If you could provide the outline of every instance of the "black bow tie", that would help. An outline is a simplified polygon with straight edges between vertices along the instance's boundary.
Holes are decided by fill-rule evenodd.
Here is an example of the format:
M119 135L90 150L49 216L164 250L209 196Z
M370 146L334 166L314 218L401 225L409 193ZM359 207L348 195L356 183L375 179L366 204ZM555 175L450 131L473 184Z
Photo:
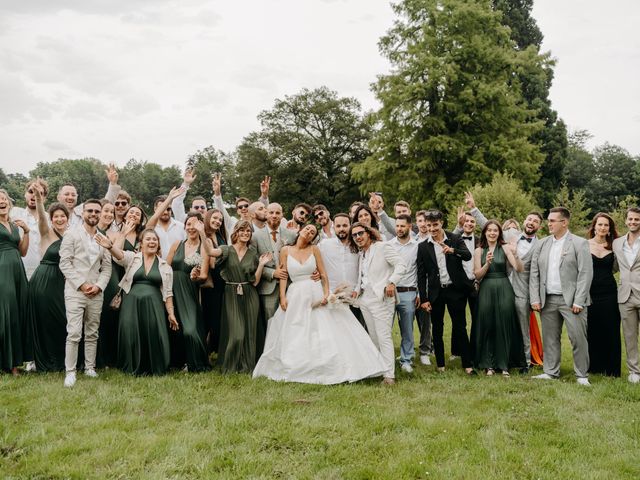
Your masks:
M523 235L521 236L521 240L524 240L528 242L529 243L531 243L533 239L533 237L527 237Z
M465 240L472 240L473 237L471 236L462 236L462 239Z

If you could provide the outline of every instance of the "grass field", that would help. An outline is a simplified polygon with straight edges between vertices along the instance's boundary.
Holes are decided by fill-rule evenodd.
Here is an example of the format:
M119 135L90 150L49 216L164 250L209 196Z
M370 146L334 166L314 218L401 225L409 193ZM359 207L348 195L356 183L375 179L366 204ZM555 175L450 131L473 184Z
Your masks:
M592 388L575 384L569 348L565 337L561 380L548 382L514 374L508 380L500 376L467 378L456 361L445 374L438 374L433 367L418 366L412 375L399 374L396 387L383 387L376 379L351 385L319 386L253 381L248 375L190 374L179 372L160 378L133 378L112 370L106 371L96 380L80 376L74 389L63 389L63 374L33 374L15 379L8 375L0 375L0 478L272 478L367 479L640 479L640 388L622 379L614 380L592 375Z

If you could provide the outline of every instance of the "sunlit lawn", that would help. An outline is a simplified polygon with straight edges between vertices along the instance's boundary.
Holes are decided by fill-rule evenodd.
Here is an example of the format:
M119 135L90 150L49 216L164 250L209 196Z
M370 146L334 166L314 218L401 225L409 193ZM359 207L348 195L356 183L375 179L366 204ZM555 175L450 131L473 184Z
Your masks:
M640 478L640 389L621 379L613 380L593 375L591 388L578 386L573 378L569 346L565 338L561 381L545 382L521 375L467 378L456 361L445 374L435 373L435 368L418 365L413 375L399 374L396 387L384 387L376 380L330 387L254 381L247 375L191 374L177 372L162 378L133 378L112 370L103 372L96 381L81 376L72 390L62 388L63 374L34 374L15 379L6 374L0 377L0 478L302 478L557 479Z

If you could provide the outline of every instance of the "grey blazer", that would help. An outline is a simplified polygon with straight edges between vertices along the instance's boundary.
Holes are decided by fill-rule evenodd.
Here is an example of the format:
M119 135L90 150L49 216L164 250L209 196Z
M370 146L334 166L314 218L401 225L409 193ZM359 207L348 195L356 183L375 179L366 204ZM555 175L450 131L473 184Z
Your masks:
M280 225L279 232L279 238L274 247L270 234L270 229L259 230L253 234L251 242L256 248L259 256L265 253L273 253L273 259L264 266L260 282L257 287L259 294L264 295L272 294L278 285L278 279L273 279L273 274L279 263L279 255L282 247L291 244L295 241L297 234L294 232Z
M618 303L623 303L627 302L633 290L640 292L640 253L636 257L632 265L629 265L628 261L623 251L623 245L628 235L621 236L613 241L613 251L616 257L620 273L620 284L618 290Z
M83 233L84 226L81 225L66 232L63 238L60 249L60 262L59 267L66 279L65 290L77 291L83 283L89 283L98 285L104 291L110 279L112 267L111 260L111 254L105 249L100 247L98 255L94 263L91 264L86 249L83 237Z
M586 308L591 302L589 292L593 275L593 266L588 241L569 232L564 244L560 262L560 276L565 303L569 307L575 304ZM546 282L550 247L554 236L548 236L538 242L533 249L530 270L529 288L531 304L539 304L544 308L546 297Z

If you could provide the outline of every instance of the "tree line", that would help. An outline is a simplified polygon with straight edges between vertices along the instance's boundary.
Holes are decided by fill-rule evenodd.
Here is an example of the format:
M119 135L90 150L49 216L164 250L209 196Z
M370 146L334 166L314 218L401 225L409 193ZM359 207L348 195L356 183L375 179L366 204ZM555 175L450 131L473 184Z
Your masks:
M383 191L388 205L401 198L418 208L439 207L452 214L466 191L473 191L489 216L521 218L525 208L547 209L559 202L574 209L581 221L597 211L613 211L640 197L638 158L618 146L607 144L588 150L589 133L581 130L570 135L548 98L555 64L549 53L540 52L543 36L531 14L532 0L405 0L394 5L395 24L379 41L380 52L391 64L390 72L379 76L371 87L381 105L377 111L365 113L356 98L344 97L326 87L307 89L275 101L272 108L259 113L260 129L248 134L233 151L225 152L212 145L189 155L183 166L163 167L151 161L132 159L119 169L121 184L143 208L150 209L154 198L180 183L183 168L191 168L197 176L187 199L197 195L211 198L211 172L222 172L224 197L230 202L239 195L257 199L260 181L266 174L272 177L271 197L289 210L298 202L323 203L333 212L344 211L352 201L366 197L369 191ZM106 188L105 163L95 158L40 162L28 175L46 178L50 184L49 202L54 200L56 190L67 181L75 184L81 199L103 195ZM0 171L0 182L20 204L27 176Z

